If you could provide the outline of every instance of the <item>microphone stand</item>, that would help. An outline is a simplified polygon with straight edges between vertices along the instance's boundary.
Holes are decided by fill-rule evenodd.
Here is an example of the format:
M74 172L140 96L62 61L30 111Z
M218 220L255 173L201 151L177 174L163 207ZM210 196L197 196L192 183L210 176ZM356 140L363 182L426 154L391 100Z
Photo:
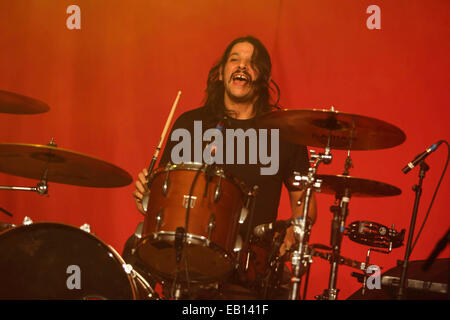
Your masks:
M415 225L421 196L422 192L422 187L423 181L425 177L426 172L429 170L429 166L424 161L420 162L419 181L417 185L414 185L412 189L415 193L415 198L413 210L411 220L408 238L405 253L404 259L402 262L402 270L397 298L399 300L405 299L406 291L406 279L410 254L411 246L413 239Z

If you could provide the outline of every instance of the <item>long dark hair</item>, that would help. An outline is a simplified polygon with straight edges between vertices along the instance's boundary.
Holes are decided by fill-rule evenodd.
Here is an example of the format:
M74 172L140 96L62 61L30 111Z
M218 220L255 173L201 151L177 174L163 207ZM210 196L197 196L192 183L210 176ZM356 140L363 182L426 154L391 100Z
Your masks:
M259 74L258 78L254 83L256 90L257 99L254 105L257 116L270 111L278 104L280 94L278 86L271 79L271 72L272 66L270 56L267 50L260 40L252 36L247 36L235 39L228 45L224 53L220 59L210 70L208 75L205 102L205 111L213 118L212 121L219 121L228 115L224 103L224 97L225 89L223 81L219 80L221 69L223 70L228 59L232 48L238 43L245 42L252 44L254 49L252 57L252 62ZM277 99L274 104L271 100L271 91L275 91L271 87L271 82L275 86L277 93Z

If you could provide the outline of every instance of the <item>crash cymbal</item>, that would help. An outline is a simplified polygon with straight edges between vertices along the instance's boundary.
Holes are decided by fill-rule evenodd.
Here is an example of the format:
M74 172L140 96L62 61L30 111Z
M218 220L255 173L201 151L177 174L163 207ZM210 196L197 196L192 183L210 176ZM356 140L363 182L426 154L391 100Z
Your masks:
M0 172L22 177L39 180L43 178L47 168L46 181L65 184L89 187L101 187L105 188L126 186L132 182L132 177L124 170L114 165L99 159L79 153L59 148L54 146L50 146L27 144L0 144Z
M34 114L43 113L49 111L49 106L42 102L38 100L21 95L11 92L0 90L0 113L19 114Z
M346 188L349 188L350 195L353 197L376 197L395 196L401 194L401 190L394 186L381 182L349 176L339 175L317 175L317 179L323 180L320 189L321 193L343 195Z
M327 147L328 140L330 149L349 150L371 150L388 148L396 146L404 142L406 137L402 130L386 122L376 119L360 115L343 113L332 110L289 110L285 109L268 113L256 119L261 127L280 128L280 137L293 143L303 145L315 147Z

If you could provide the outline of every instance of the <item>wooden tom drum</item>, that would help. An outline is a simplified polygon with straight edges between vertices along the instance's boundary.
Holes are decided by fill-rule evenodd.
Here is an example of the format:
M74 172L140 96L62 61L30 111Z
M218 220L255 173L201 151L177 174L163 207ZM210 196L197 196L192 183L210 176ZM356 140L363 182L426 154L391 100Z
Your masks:
M180 165L173 165L169 164L164 168L157 169L150 178L150 198L142 232L143 236L135 251L138 259L147 266L152 274L163 279L174 279L185 282L208 282L226 278L235 268L236 252L241 249L241 239L239 235L239 225L245 217L243 211L246 194L245 186L238 180L224 173L222 169L216 166L208 166L196 163L189 163Z

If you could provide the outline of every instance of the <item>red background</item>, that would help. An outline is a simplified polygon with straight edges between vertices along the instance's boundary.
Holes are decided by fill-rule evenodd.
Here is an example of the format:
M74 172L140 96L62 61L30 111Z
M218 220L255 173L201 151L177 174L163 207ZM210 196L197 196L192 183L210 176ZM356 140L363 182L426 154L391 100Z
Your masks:
M281 105L287 108L328 108L331 104L339 111L378 118L400 127L408 135L405 143L392 149L352 152L355 167L350 175L393 184L404 191L400 196L389 198L352 198L347 223L357 220L374 221L398 229L409 228L414 196L411 188L417 181L417 169L405 176L400 169L417 154L436 141L448 138L449 65L450 31L448 16L450 4L447 0L347 1L322 0L314 1L201 0L177 1L105 1L2 0L0 4L0 89L15 92L44 101L52 107L48 113L36 115L18 115L0 114L0 142L46 144L53 136L59 147L97 157L119 166L135 177L149 163L178 90L183 92L175 116L201 104L208 70L234 37L251 34L261 39L271 53L273 64L273 77L282 90ZM13 219L2 214L0 221L19 224L28 215L35 221L53 221L77 226L87 222L98 236L121 252L125 241L143 217L136 211L133 197L134 183L118 189L96 189L49 183L49 197L41 197L34 193L0 191L0 206L13 213ZM447 199L450 189L448 178L444 179L431 214L411 259L425 259L449 227ZM422 222L447 156L444 146L427 159L431 169L427 174L416 230ZM318 218L310 242L328 244L333 196L318 194ZM312 299L328 286L329 264L316 258L312 266L308 299ZM356 270L341 266L338 279L339 299L345 299L361 286L349 273ZM405 255L403 246L388 255L373 252L371 262L387 270ZM342 254L363 262L367 248L344 238ZM81 30L70 30L66 28L67 6L77 4L81 9ZM368 6L373 4L381 7L381 30L369 30L366 25ZM320 173L342 174L346 152L335 151L332 165L320 167ZM2 174L0 184L34 186L38 181ZM284 192L279 212L280 219L289 216L287 196ZM450 257L448 248L440 257Z

